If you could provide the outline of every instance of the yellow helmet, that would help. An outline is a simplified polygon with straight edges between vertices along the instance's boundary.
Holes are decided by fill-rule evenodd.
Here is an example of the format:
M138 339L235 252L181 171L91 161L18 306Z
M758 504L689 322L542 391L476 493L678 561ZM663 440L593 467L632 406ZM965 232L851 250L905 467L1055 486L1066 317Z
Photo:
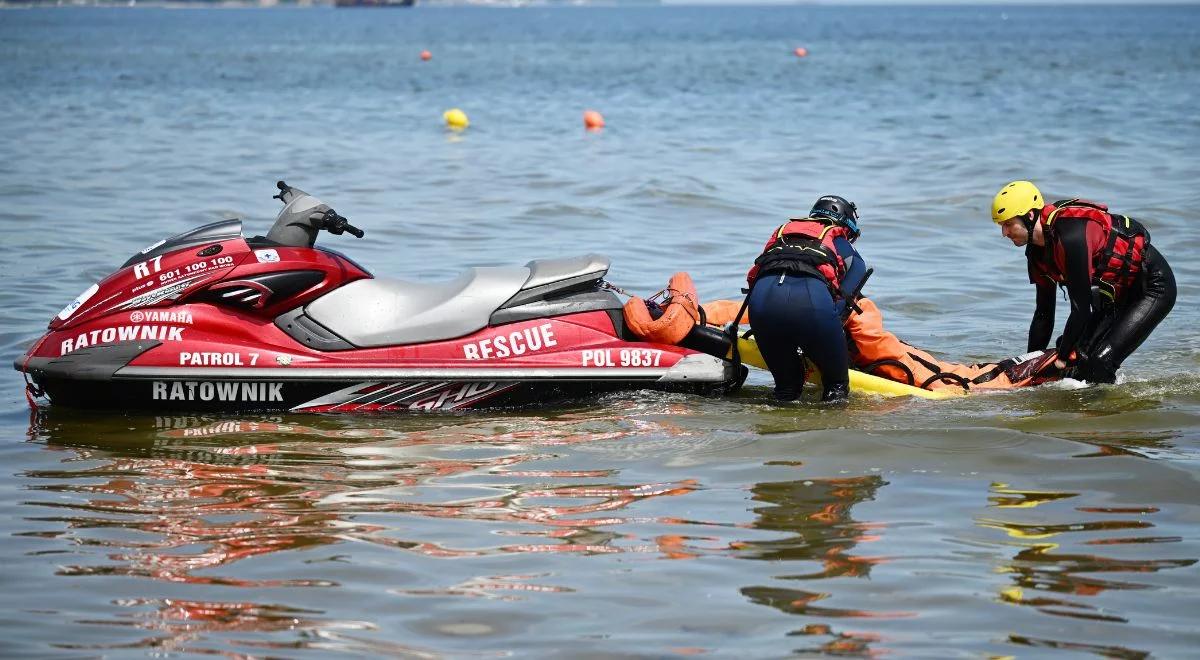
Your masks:
M1014 181L1003 187L995 196L992 205L992 221L1000 225L1011 218L1024 215L1033 209L1041 209L1044 204L1044 200L1038 188L1031 181Z

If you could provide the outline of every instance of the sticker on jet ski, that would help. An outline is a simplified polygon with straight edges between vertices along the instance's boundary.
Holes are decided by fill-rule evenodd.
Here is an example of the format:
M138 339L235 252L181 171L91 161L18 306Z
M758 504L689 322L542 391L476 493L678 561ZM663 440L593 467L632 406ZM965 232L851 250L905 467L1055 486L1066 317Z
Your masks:
M93 284L69 304L57 315L60 320L66 320L100 289L98 284Z
M233 402L283 402L282 382L262 382L154 381L151 388L153 401L199 401L208 402L212 401Z
M231 256L219 256L211 259L194 262L165 272L161 272L161 266L162 254L150 260L138 263L134 267L135 278L140 279L148 277L152 274L158 274L158 282L166 282L182 276L192 274L212 268L218 268L233 267L235 259Z
M148 310L146 311L135 311L130 314L129 322L136 323L150 322L173 323L191 325L193 324L193 317L190 312L182 311L154 310Z
M539 326L526 328L475 342L464 344L462 348L465 358L471 360L502 358L536 352L558 345L550 323L545 323Z
M137 296L118 306L118 309L127 309L152 305L168 298L177 298L183 291L199 281L205 278L205 272L200 274L170 283Z
M184 366L256 366L260 354L252 352L244 355L236 352L180 352L179 357L179 365Z
M147 254L156 248L162 245L166 242L166 239L161 239L149 245L140 251L139 254Z
M183 267L160 273L156 277L131 288L130 293L147 290L117 306L115 309L129 309L153 305L167 299L175 299L187 289L208 279L206 276L235 266L233 256L221 256L205 261L194 262ZM161 256L154 259L136 264L133 269L138 279L149 276L152 272L157 273L160 267ZM155 271L149 270L152 264Z
M164 342L173 341L182 341L184 328L153 325L141 326L119 326L93 330L80 333L73 339L63 340L60 345L60 355L65 355L73 351L89 346L100 344L107 344L119 341L155 340Z
M663 351L656 349L620 349L615 351L611 349L582 350L582 366L607 367L656 367L660 365Z
M134 267L134 272L135 278L140 279L150 276L151 273L157 273L161 271L161 266L162 254L150 260L138 263ZM151 264L153 267L153 271L150 270Z
M291 409L297 412L380 412L401 410L420 411L451 410L464 408L512 389L518 385L512 382L406 382L366 382L357 384L296 406Z

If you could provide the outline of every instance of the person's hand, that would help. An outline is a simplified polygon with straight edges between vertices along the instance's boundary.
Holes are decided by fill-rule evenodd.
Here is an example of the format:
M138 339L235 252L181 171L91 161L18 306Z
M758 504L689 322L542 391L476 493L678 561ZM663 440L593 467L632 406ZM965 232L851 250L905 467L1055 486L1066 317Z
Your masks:
M1047 359L1050 355L1046 355L1038 359L1040 364L1034 368L1034 376L1044 382L1046 380L1055 380L1061 377L1061 373L1064 367L1060 365L1064 363L1059 359Z
M1061 354L1057 356L1053 363L1056 368L1060 370L1066 370L1069 366L1079 364L1082 357L1077 351L1073 351L1065 359ZM1056 343L1057 346L1061 341L1061 335Z

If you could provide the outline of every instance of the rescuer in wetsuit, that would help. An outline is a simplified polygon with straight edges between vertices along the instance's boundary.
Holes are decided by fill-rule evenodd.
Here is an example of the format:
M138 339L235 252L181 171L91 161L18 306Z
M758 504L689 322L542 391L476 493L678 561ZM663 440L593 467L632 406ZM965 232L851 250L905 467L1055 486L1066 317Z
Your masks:
M1105 205L1074 199L1047 204L1038 189L1029 181L1015 181L1002 188L993 200L992 220L1001 226L1002 234L1017 246L1025 246L1030 280L1037 287L1036 308L1029 332L1028 351L1047 348L1054 326L1055 286L1065 287L1072 309L1057 345L1059 356L1053 365L1070 377L1098 383L1115 383L1115 372L1171 310L1177 296L1173 272L1165 259L1151 243L1149 233L1139 221L1109 212Z
M797 399L806 380L805 357L811 360L821 373L823 389L822 401L845 401L849 396L848 351L843 327L846 306L865 277L866 266L851 244L859 237L856 206L839 196L824 196L817 200L808 217L790 220L774 232L748 274L750 322L760 351L775 381L775 398L786 401Z

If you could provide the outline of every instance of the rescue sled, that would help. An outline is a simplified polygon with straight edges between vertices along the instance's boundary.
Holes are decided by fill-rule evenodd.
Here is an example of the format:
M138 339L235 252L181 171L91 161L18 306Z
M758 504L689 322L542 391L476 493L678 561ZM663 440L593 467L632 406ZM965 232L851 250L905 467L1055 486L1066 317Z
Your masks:
M852 390L886 396L911 396L928 399L942 399L956 397L972 391L1010 389L1033 386L1061 379L1063 374L1052 366L1057 354L1054 350L1038 351L990 363L962 364L940 360L931 354L902 341L884 328L882 313L870 299L857 295L846 323L846 332L852 362L849 377ZM727 333L734 323L746 324L750 321L742 304L733 300L718 300L700 305L692 278L684 271L672 276L666 289L645 301L635 296L624 305L627 322L634 333L644 338L657 341L697 345L697 337L710 337L710 350L742 363L762 369L767 367L749 330L738 330L737 356ZM819 381L820 373L809 363L809 380ZM723 352L720 345L711 339L713 335L726 337Z

